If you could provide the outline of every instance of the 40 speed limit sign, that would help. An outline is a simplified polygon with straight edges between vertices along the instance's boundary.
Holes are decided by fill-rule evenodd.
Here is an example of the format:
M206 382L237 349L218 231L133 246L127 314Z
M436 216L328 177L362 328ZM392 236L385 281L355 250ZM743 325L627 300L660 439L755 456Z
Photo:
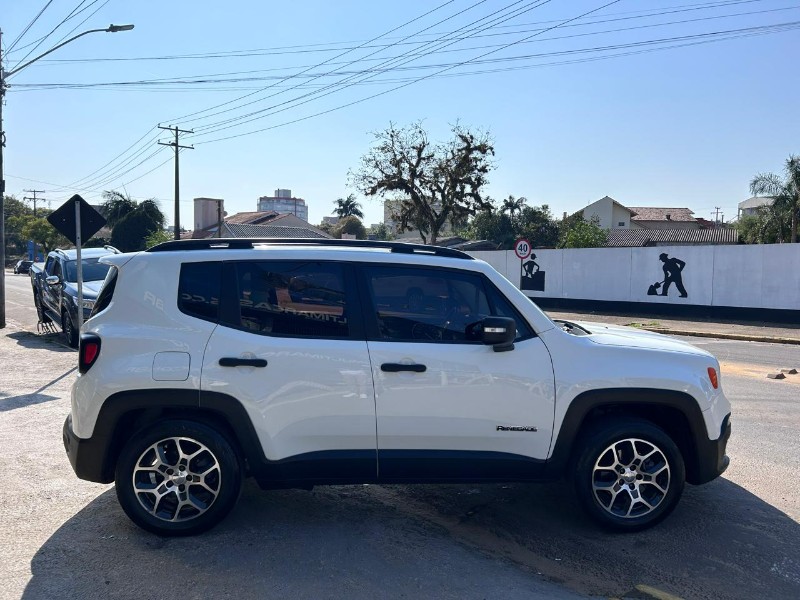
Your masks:
M515 253L520 260L524 260L530 256L532 249L529 240L521 239L516 242L514 248Z

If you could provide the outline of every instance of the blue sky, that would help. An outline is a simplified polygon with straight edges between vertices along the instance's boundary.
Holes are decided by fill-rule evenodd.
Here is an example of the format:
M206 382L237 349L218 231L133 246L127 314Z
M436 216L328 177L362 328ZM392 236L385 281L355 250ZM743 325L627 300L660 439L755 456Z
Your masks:
M159 123L197 131L180 141L196 147L181 154L181 224L191 224L192 197L224 197L228 213L255 209L257 198L281 186L306 199L313 224L332 212L333 200L350 192L347 175L371 145L371 132L421 119L433 138L445 139L453 122L492 132L497 160L487 192L493 197L526 196L531 204L549 204L554 213L572 212L607 194L630 206L686 206L705 219L718 205L728 220L748 195L748 182L759 171L779 171L790 153L800 153L800 120L796 119L800 82L789 67L800 48L800 0L622 0L583 19L542 31L605 4L610 0L557 0L533 2L508 0L304 1L285 3L233 0L227 2L189 1L54 0L6 57L5 52L47 1L4 2L1 18L5 70L13 69L33 46L21 48L45 35L76 8L83 10L46 39L31 57L52 47L69 32L133 22L133 32L89 34L11 77L4 110L6 192L22 198L24 189L46 189L54 207L77 191L94 203L104 189L123 189L137 199L157 197L171 222L173 194L172 150L157 145ZM399 70L351 74L377 65L411 51L418 53ZM200 128L258 110L257 120L214 132ZM482 63L468 63L394 91L389 89L493 51ZM362 198L368 224L382 220L381 202ZM295 123L287 123L386 91L384 95ZM364 83L343 88L342 79L352 75L351 83L371 75ZM716 40L662 51L664 46ZM156 79L203 81L153 84ZM745 29L784 24L784 30ZM102 82L116 85L63 88ZM593 60L630 51L637 54Z

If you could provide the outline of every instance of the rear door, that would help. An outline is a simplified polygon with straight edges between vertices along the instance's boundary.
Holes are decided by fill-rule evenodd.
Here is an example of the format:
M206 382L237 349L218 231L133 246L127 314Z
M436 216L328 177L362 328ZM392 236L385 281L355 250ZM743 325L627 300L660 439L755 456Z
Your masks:
M378 440L379 476L381 480L411 480L534 479L540 474L550 445L554 413L554 385L552 365L547 349L531 328L484 275L468 271L407 266L363 266L361 284L366 304L368 343L375 385ZM517 338L513 351L499 352L479 341L478 324L488 315L514 318L517 323Z
M376 478L376 439L374 394L368 354L352 269L346 265L330 262L261 260L224 263L222 310L220 324L211 335L204 358L200 389L227 394L241 402L253 423L267 462L264 466L281 480L349 481L368 481Z

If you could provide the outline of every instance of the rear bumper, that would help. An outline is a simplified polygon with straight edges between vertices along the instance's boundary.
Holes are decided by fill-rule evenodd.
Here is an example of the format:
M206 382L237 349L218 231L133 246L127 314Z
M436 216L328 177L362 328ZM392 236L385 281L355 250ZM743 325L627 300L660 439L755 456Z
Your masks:
M698 462L697 467L689 480L690 484L701 484L709 482L718 477L728 468L730 460L726 453L727 443L731 434L730 413L723 419L718 440L696 440Z
M104 475L105 445L92 438L87 439L79 438L72 430L72 418L70 414L65 421L62 432L63 443L73 469L79 479L101 483L109 483L114 480Z

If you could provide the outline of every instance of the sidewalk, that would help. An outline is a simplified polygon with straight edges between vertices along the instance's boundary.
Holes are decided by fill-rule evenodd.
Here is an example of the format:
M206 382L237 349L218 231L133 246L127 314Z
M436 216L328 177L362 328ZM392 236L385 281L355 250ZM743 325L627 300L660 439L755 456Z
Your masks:
M716 322L706 320L653 316L632 316L591 312L554 311L545 311L553 319L580 321L590 321L637 327L645 330L675 335L686 335L724 339L791 344L800 345L800 324L783 324L728 320Z

